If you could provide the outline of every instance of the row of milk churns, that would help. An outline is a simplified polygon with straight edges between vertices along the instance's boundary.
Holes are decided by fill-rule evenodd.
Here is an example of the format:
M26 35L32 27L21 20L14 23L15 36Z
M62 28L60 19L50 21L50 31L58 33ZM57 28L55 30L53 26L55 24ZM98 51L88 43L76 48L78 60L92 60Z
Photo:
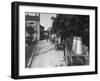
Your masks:
M82 38L80 37L76 37L76 35L73 39L72 46L72 50L74 53L79 55L83 53L82 48Z

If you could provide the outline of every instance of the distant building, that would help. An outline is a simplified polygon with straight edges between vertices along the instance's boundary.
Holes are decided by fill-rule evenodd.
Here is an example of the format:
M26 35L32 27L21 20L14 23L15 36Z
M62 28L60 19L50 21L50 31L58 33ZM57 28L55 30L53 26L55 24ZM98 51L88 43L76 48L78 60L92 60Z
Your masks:
M45 38L44 31L44 26L40 25L40 40L43 40Z
M40 32L44 32L44 26L40 25Z

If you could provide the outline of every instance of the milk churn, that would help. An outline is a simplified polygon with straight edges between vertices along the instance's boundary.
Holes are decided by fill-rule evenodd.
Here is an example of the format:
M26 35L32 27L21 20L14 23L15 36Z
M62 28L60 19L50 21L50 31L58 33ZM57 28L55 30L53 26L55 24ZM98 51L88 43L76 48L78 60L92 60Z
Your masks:
M82 38L81 37L77 37L77 40L75 49L75 53L78 54L82 54L83 53L82 48Z
M73 38L72 47L72 51L75 52L76 45L77 39L77 37L75 35Z
M58 43L61 43L61 37L58 38Z

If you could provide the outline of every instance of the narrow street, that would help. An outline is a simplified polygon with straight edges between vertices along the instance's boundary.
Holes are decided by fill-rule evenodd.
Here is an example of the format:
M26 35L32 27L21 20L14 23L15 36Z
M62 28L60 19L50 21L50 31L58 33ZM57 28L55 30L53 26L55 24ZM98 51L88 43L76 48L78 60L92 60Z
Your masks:
M62 50L57 50L55 49L55 45L50 43L49 41L45 40L40 40L42 41L38 41L37 47L35 51L35 55L32 61L32 63L31 68L44 67L54 67L61 66L65 66L65 62L63 56L64 58L64 51Z
M69 66L76 66L85 65L89 65L90 61L89 63L90 58L89 51L89 16L87 15L74 15L66 14L44 13L30 12L26 12L25 15L25 68L31 68L52 67ZM51 40L49 41L45 40L47 39Z

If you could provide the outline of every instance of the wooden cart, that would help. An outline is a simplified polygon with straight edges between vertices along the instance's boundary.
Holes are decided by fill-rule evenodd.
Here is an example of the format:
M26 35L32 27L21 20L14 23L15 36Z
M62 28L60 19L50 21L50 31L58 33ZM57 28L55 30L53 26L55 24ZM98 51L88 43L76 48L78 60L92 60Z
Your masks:
M82 47L83 53L81 54L76 54L76 53L72 51L71 47L72 43L70 39L68 42L67 40L67 43L65 45L65 57L66 65L68 66L81 65L88 65L89 64L89 60L88 47L87 47L84 45L82 45ZM76 60L75 61L75 59L76 59ZM76 63L75 64L75 62L76 62Z

